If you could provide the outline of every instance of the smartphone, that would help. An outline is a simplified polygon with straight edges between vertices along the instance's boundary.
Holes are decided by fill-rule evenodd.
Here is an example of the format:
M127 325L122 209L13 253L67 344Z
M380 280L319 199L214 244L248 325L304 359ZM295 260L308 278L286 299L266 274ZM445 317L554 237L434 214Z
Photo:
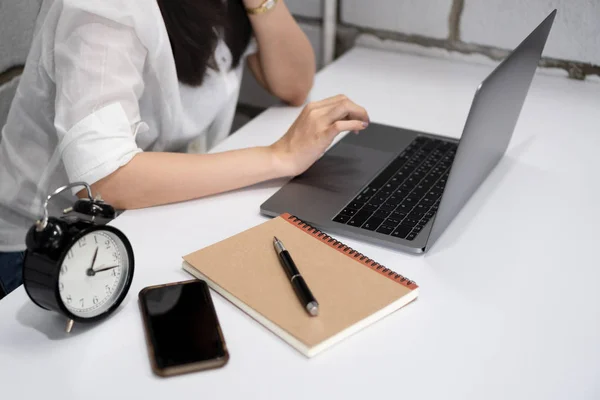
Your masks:
M192 280L146 287L139 292L139 303L143 320L150 359L154 373L160 376L169 376L222 367L229 361L229 355L207 284L202 280Z

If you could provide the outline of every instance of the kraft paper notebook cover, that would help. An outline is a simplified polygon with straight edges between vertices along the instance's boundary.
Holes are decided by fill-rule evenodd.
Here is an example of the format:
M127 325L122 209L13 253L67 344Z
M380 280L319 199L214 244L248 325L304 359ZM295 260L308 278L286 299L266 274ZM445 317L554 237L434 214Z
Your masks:
M418 287L416 283L379 264L287 213L212 245L184 256L183 269L198 278L206 281L212 288L305 355L311 357L343 339L413 301L418 296ZM319 316L310 317L297 298L273 247L273 236L277 236L285 245L319 304Z

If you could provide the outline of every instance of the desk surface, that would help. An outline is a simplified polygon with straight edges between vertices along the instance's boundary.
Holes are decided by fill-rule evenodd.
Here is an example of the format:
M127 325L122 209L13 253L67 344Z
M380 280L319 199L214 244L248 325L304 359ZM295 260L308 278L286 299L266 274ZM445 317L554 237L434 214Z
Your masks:
M33 306L21 287L0 303L0 393L7 399L103 399L132 397L144 399L253 398L299 399L336 398L480 399L600 399L600 267L596 246L600 245L600 180L596 174L600 169L600 86L540 74L536 75L507 154L427 256L412 256L341 237L347 244L418 282L421 288L419 300L309 360L214 292L212 293L232 358L224 369L165 379L157 378L151 373L136 296L144 286L191 278L180 269L181 256L264 221L258 206L284 183L283 179L217 196L170 206L126 212L113 223L133 241L137 271L127 300L113 317L94 327L76 325L69 337L64 332L64 319ZM475 88L491 67L356 48L318 74L312 98L318 99L342 92L367 108L373 121L459 137ZM215 152L275 141L293 121L300 108L271 108L220 145Z

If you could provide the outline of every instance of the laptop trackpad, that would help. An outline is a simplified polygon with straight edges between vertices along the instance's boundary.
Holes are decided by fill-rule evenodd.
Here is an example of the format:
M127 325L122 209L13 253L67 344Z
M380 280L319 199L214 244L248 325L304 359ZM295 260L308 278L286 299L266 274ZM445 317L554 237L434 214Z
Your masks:
M396 153L378 150L372 148L353 145L342 142L338 142L323 156L304 173L293 179L264 204L262 208L269 211L277 213L288 212L301 218L314 221L325 218L331 218L367 183L386 165L393 159Z

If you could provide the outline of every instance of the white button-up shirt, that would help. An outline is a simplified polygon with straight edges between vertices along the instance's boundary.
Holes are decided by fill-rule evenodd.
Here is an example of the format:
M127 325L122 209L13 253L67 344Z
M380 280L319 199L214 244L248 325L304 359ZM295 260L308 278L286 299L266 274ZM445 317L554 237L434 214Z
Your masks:
M184 151L205 152L227 136L230 130L238 96L244 57L237 68L231 69L231 54L224 41L219 41L214 56L219 70L209 69L201 87L192 87L179 83L168 35L156 0L123 1L119 0L48 0L44 3L30 52L0 140L0 251L23 250L26 230L41 216L41 205L48 194L68 182L83 181L92 184L123 166L141 151ZM50 209L51 215L73 202L72 193L68 193ZM244 56L251 52L252 44Z

